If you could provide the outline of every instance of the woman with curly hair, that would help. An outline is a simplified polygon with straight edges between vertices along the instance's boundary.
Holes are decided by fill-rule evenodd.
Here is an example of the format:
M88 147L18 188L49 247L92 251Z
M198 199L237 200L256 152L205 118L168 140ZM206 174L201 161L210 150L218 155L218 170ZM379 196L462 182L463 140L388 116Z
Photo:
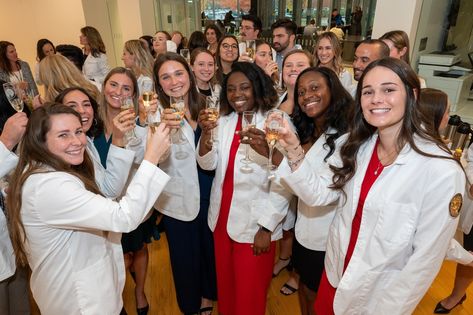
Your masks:
M225 77L230 73L233 64L238 60L239 56L238 41L235 36L231 35L224 35L218 43L217 51L215 57L217 65L217 70L216 74L217 82L222 85Z
M210 24L208 25L207 25L204 32L208 45L207 49L215 56L216 52L217 52L218 44L222 36L223 35L218 27L214 24Z
M97 29L91 26L86 26L81 28L80 43L83 47L85 59L82 69L84 76L88 79L96 82L100 85L102 85L104 79L110 69L108 63L105 45L100 34Z
M333 155L337 147L336 140L349 130L349 114L353 106L353 100L348 92L344 89L335 73L330 69L323 67L311 67L301 72L295 84L294 101L295 105L292 120L300 139L302 147L306 153L306 157L314 167L320 167L325 164L328 158ZM313 207L298 199L296 222L294 229L295 239L293 244L291 262L299 278L299 298L302 315L313 314L312 308L324 266L324 259L329 227L335 214L336 205ZM294 195L276 180L271 187L270 201L277 207L281 204L288 206ZM278 167L288 168L286 157Z
M221 96L221 115L217 122L211 119L209 111L201 110L198 121L203 130L198 149L197 159L200 166L207 170L215 170L216 174L212 188L208 222L214 236L219 311L223 314L265 314L267 290L271 281L275 250L275 241L282 236L281 221L285 215L285 209L274 209L268 206L269 187L267 178L268 148L263 130L265 114L277 103L277 94L269 77L256 64L245 62L236 62L223 84ZM240 143L250 145L251 173L243 173L240 169L243 165L244 150L239 150ZM243 116L246 111L253 111L256 118L256 126L244 131L241 129ZM219 125L218 142L211 145L207 144L211 136L211 131Z

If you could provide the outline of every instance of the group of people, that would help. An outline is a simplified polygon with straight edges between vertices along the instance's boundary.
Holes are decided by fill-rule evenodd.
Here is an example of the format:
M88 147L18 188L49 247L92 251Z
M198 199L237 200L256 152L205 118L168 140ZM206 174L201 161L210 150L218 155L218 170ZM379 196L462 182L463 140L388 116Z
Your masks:
M355 51L352 74L341 63L341 45L336 35L329 31L318 36L313 52L299 49L295 43L297 25L289 19L280 19L271 26L272 44L259 39L263 25L257 16L243 15L239 40L211 24L187 38L180 32L157 31L155 35L127 41L123 49L123 67L109 68L101 34L90 25L81 29L82 54L68 54L72 45L61 51L48 40L38 41L38 65L33 76L28 64L18 58L13 42L0 41L0 80L17 84L19 90L31 89L35 95L32 111L15 113L1 94L0 176L9 174L0 205L8 220L0 213L1 224L8 224L10 238L2 231L2 259L7 267L0 278L0 289L6 291L23 277L10 278L31 267L30 287L36 302L43 314L126 314L121 297L127 271L134 278L137 314L148 314L149 304L144 289L148 263L147 243L160 234L156 230L157 216L161 218L167 238L177 301L182 313L211 315L217 300L220 315L265 314L267 294L271 279L290 266L294 267L280 293L288 295L298 291L302 314L411 314L430 286L446 257L460 262L457 273L463 281L448 298L440 302L435 311L447 311L462 303L473 273L473 257L453 239L461 213L466 249L473 250L468 216L470 163L473 148L465 170L442 140L441 131L448 116L448 101L440 90L422 89L422 81L409 65L409 43L404 31L391 31L379 39L364 40ZM19 314L17 309L3 308L21 297L12 293L0 301L1 314ZM255 39L254 55L240 44ZM276 141L268 136L273 123L278 122ZM206 107L217 100L220 105L218 115ZM188 60L179 54L185 48L191 52ZM39 96L36 83L44 85L44 95ZM435 100L443 100L439 106L432 106ZM150 117L160 117L157 125ZM278 240L279 258L275 259Z

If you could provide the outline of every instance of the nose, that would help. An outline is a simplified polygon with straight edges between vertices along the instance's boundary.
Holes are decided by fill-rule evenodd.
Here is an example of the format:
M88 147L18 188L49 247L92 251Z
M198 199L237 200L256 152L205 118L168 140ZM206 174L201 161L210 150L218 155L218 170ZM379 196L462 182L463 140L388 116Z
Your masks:
M71 139L71 144L77 146L81 146L83 142L82 141L82 134L78 135L80 134L75 134Z
M177 80L175 76L171 76L171 83L173 86L176 82L177 84Z
M383 100L382 93L381 93L377 91L373 91L372 98L372 100L371 100L373 104L382 103Z
M353 64L353 68L358 68L360 64L360 61L358 59L354 59Z
M82 115L84 112L84 107L82 105L78 104L75 109L76 111L77 112Z

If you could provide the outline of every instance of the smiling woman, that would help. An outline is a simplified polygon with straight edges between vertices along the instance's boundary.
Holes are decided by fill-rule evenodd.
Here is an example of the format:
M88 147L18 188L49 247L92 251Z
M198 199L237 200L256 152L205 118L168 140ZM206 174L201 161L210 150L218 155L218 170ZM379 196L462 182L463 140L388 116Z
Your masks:
M121 298L124 282L123 262L120 248L111 232L126 232L135 228L145 217L168 180L168 176L155 166L168 145L167 139L169 130L163 125L150 137L149 150L124 196L119 202L103 197L95 182L93 163L86 151L86 137L82 127L80 115L70 107L60 104L48 104L33 111L29 120L20 150L20 159L10 184L9 202L10 231L19 266L29 264L32 271L31 290L42 314L97 313L119 314L123 304Z

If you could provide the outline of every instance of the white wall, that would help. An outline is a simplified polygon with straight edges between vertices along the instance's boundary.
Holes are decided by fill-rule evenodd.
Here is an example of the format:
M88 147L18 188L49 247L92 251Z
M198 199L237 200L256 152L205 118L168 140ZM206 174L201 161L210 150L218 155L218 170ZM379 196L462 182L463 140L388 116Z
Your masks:
M36 61L36 41L42 38L47 38L52 41L55 45L62 44L73 44L79 46L79 42L80 28L86 24L81 1L77 0L0 0L0 40L6 40L14 43L20 58L28 62L33 69Z

